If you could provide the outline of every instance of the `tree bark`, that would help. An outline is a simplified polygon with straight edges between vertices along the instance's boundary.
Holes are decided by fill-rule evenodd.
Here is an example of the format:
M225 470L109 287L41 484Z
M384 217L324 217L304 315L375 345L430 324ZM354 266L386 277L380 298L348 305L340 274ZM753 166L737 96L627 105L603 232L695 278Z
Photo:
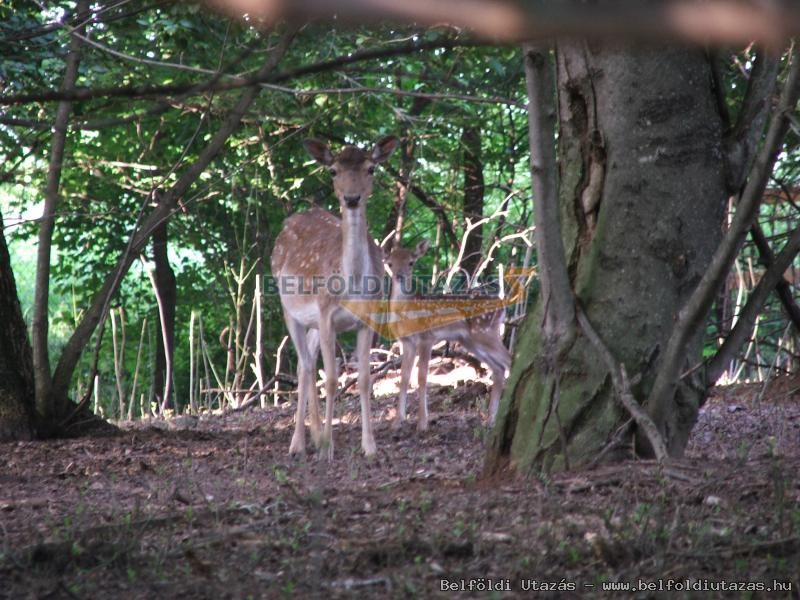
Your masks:
M475 126L464 127L461 138L464 185L463 214L465 221L469 219L472 223L483 218L484 198L484 188L483 165L481 157L481 139L480 130ZM474 274L482 258L481 250L483 241L483 224L469 233L465 246L464 258L461 265L470 276Z
M680 48L642 47L631 49L581 42L564 42L557 47L557 75L560 124L559 218L569 284L601 343L630 378L630 393L641 402L653 384L661 355L677 315L704 273L720 240L726 187L722 150L723 131L715 103L709 65L701 51ZM543 293L522 326L508 383L490 445L486 467L491 471L507 466L524 473L585 466L600 457L611 460L634 453L630 412L620 404L608 366L580 328L564 348L552 343L542 328L545 314L569 314L569 307L553 306L569 301L569 294ZM674 389L675 410L654 423L662 432L668 420L667 454L680 456L694 422L702 391L682 384ZM683 348L687 362L699 359L702 339L699 330ZM540 253L540 272L559 276L548 258Z
M35 391L33 369L32 352L17 293L14 276L11 267L9 254L5 239L2 214L0 214L0 315L4 315L0 323L0 441L31 439L34 435L34 405Z

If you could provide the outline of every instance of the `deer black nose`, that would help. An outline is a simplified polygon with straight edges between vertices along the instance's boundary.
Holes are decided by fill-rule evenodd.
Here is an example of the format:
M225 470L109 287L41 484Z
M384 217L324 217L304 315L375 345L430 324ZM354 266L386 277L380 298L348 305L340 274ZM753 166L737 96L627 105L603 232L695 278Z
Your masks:
M356 195L348 196L344 196L344 200L348 208L357 208L361 197L360 195Z

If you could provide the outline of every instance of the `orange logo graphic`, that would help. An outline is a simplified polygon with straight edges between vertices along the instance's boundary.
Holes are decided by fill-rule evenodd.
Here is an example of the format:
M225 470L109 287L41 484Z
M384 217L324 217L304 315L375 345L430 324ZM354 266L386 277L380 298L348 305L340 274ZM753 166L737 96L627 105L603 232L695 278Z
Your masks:
M521 297L534 272L532 268L515 267L507 270L504 276L507 286L505 298L481 295L433 295L391 302L387 299L375 300L345 300L341 302L342 306L386 339L397 339L413 334L443 326L453 322L497 311L517 302Z

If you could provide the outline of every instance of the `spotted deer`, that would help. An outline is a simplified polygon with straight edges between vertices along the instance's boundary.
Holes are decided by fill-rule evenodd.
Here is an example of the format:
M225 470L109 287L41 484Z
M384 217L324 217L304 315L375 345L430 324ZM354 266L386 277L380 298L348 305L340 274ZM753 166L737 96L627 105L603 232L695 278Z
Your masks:
M368 279L378 280L383 276L382 252L368 234L366 206L372 191L375 167L387 159L399 141L394 136L380 139L370 152L348 144L335 156L324 142L311 139L304 142L305 148L314 159L328 169L332 177L334 193L339 202L341 218L319 208L288 217L275 242L271 260L272 272L277 279L286 325L298 355L298 397L295 427L289 450L290 454L305 453L305 413L309 405L312 438L323 456L333 460L332 424L334 401L337 389L337 370L335 352L336 333L357 329L358 382L361 407L362 449L366 456L375 456L376 449L371 422L371 384L369 374L369 356L373 331L340 305L343 300L380 298L380 291L371 290L365 283ZM326 403L324 429L320 432L319 405L314 376L318 353L321 348L324 367ZM339 281L336 286L327 284L335 278Z
M494 423L511 358L502 341L502 331L505 315L504 307L455 320L440 325L400 337L402 357L399 402L396 423L404 421L406 417L407 388L415 360L418 356L418 430L423 431L428 428L427 379L432 346L440 341L457 341L470 353L490 367L493 382L490 398L489 413L490 423ZM400 302L405 307L410 299L424 308L424 302L446 303L448 297L464 300L464 296L424 295L411 289L410 280L415 263L428 249L429 243L425 239L412 249L396 246L385 258L385 267L393 280L388 311L393 315L403 314Z

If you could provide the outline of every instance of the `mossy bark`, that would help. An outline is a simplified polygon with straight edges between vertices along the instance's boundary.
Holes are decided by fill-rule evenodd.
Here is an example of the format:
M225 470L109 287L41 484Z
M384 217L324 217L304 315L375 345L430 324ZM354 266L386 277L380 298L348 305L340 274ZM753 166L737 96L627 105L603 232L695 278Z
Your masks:
M642 400L649 391L677 313L695 287L721 237L723 212L726 196L722 155L722 126L714 99L710 67L703 51L678 48L623 48L575 42L560 44L557 51L561 228L572 289L600 337L631 376L633 395ZM582 333L557 356L548 355L554 344L546 344L541 329L545 301L540 302L529 314L518 337L514 361L490 445L487 466L490 471L509 465L520 472L538 472L585 466L602 454L608 461L635 453L634 427L625 427L631 416L618 404L607 369ZM667 432L667 449L671 455L681 455L695 420L702 391L682 384L658 429ZM686 348L687 366L700 359L701 331ZM607 451L613 438L615 451Z

